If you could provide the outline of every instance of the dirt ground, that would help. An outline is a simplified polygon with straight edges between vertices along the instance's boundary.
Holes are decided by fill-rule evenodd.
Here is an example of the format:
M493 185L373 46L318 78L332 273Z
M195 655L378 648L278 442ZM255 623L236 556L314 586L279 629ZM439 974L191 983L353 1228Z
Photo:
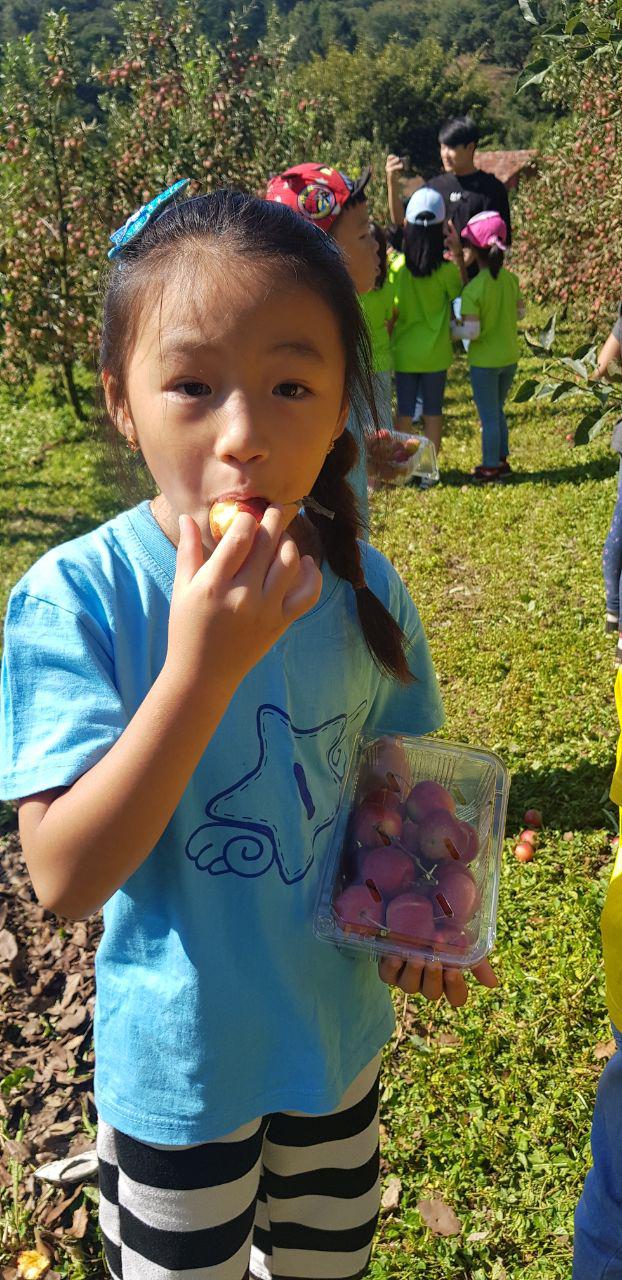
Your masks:
M12 1191L4 1193L0 1263L15 1259L17 1250L46 1246L54 1266L61 1240L63 1256L74 1247L78 1256L93 1256L85 1238L93 1229L87 1201L95 1196L96 1180L63 1188L36 1179L34 1169L66 1156L94 1149L96 1116L92 1089L93 1063L94 956L103 928L100 914L81 923L62 921L37 903L21 853L17 831L0 838L0 1187L11 1189L15 1172L19 1177L18 1204L23 1237L16 1241ZM16 1274L10 1262L0 1274L7 1280Z

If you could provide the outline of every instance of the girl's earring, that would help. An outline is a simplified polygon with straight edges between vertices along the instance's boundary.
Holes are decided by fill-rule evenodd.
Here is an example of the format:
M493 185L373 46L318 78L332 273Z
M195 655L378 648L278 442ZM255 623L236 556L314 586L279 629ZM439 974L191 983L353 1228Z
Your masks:
M137 453L140 448L138 441L132 437L126 437L126 443L128 447L132 453Z
M327 456L334 450L336 441L333 439L331 442L327 451Z

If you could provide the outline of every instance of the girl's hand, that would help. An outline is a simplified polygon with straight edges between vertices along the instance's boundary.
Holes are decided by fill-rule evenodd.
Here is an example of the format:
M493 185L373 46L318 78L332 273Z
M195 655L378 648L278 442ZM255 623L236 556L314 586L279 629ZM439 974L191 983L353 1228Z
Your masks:
M452 256L457 261L463 259L463 244L459 235L451 219L447 221L447 229L445 235L445 248Z
M438 962L409 961L405 963L400 957L386 956L379 963L379 976L386 984L396 986L409 995L422 994L427 1000L438 1001L444 994L452 1007L458 1007L466 1003L469 994L463 971L456 968L444 967ZM478 983L491 989L498 987L498 980L488 961L483 960L471 970Z
M180 516L180 535L170 614L166 664L177 679L200 694L208 694L215 681L235 690L246 673L268 652L293 621L308 611L319 599L323 578L311 555L300 556L292 536L283 530L284 514L281 507L268 506L259 526L251 514L240 512L206 562L199 527L190 516Z

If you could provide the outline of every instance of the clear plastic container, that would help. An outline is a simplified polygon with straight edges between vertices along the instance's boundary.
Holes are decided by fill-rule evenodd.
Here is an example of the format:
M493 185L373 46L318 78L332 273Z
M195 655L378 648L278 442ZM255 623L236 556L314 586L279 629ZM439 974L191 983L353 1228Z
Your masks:
M404 485L415 478L426 479L436 483L440 479L435 447L427 437L419 433L406 434L382 429L367 444L368 478L370 485L375 488L384 485Z
M388 954L463 968L475 966L490 950L494 942L501 855L510 776L498 756L486 750L455 743L405 735L372 736L363 732L358 738L344 782L329 855L325 867L314 920L314 930L319 937L345 948L368 952L374 959Z

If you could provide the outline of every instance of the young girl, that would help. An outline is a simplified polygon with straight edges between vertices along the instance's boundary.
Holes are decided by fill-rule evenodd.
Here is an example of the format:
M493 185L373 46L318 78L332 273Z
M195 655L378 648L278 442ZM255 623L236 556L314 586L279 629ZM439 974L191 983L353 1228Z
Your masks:
M422 397L424 432L439 451L442 432L442 409L447 372L453 358L450 330L450 313L452 300L460 295L465 276L462 265L444 258L444 235L445 205L441 194L422 186L413 194L406 208L404 227L404 255L393 264L394 298L397 314L392 336L392 344L398 411L397 428L409 432L415 414L418 394Z
M471 477L475 483L491 483L510 476L508 432L504 403L515 375L518 356L517 321L524 311L517 277L503 266L507 237L507 227L501 215L495 212L482 212L471 218L462 231L462 237L471 247L478 266L478 273L464 288L461 303L461 323L451 323L454 337L469 339L468 357L473 395L480 419L482 435L482 465L475 467Z
M373 289L360 295L360 301L367 323L371 339L378 423L381 428L390 428L392 423L391 390L392 357L391 352L391 334L397 313L393 299L394 289L392 275L388 270L386 235L380 225L372 221L370 225L378 248L379 262L375 284Z
M43 556L11 593L6 625L2 794L17 799L25 860L37 895L46 908L76 921L104 907L105 930L96 960L95 1080L100 1168L100 1219L110 1273L121 1280L173 1279L182 1272L234 1280L253 1274L345 1280L365 1272L378 1212L378 1064L393 1025L389 983L460 1005L468 992L460 973L394 961L377 968L313 937L312 916L353 736L361 726L429 734L443 722L439 694L418 613L390 562L357 538L357 511L345 476L354 462L355 444L344 427L351 399L370 393L363 322L352 282L332 242L286 208L237 193L221 192L158 208L157 197L117 233L104 309L101 366L109 419L131 450L141 450L155 496ZM211 533L210 516L225 499L240 509L220 541ZM485 962L475 974L488 987L497 981Z

